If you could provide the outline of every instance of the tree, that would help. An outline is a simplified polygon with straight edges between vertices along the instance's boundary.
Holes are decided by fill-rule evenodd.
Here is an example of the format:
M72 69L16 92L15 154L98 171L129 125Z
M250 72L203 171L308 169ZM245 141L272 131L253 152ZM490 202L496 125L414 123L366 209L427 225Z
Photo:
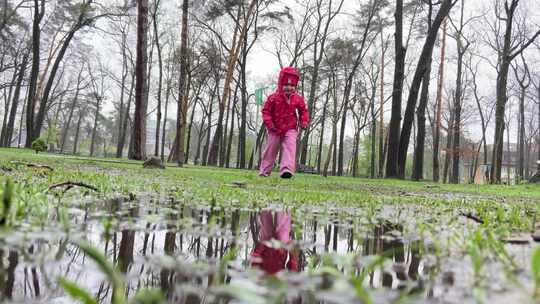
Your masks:
M332 0L328 1L327 5L326 14L322 10L323 0L317 0L315 4L316 6L316 26L312 44L313 48L313 65L310 80L310 90L307 100L308 104L307 104L309 115L312 119L316 107L318 83L319 81L319 71L321 63L322 62L329 30L332 22L339 14L342 8L344 1L340 0L337 5L337 9L333 9L333 4ZM304 133L299 151L299 163L306 165L307 149L311 128L309 127ZM304 34L304 31L300 31L302 38ZM299 47L297 42L295 49ZM304 27L304 23L302 23L302 30ZM306 9L306 17L308 11Z
M389 3L385 1L376 0L368 2L367 7L361 9L364 15L362 17L359 26L363 31L357 51L357 55L352 62L352 66L346 78L343 97L343 112L341 116L341 124L337 170L337 175L343 175L344 156L343 149L348 105L355 75L366 53L368 48L376 38L380 26L374 25L376 15L378 15L379 11Z
M431 66L432 60L430 56L428 60L426 69L423 76L421 91L420 96L420 101L417 110L417 132L416 143L413 156L413 171L411 179L418 181L423 179L424 149L425 139L425 114L429 96L429 86L431 78ZM428 34L431 29L433 6L431 0L428 4L427 29Z
M11 103L11 106L9 110L9 116L6 123L5 118L4 121L5 126L2 128L2 132L0 140L0 146L5 147L11 146L16 116L20 100L20 95L28 63L29 56L29 52L25 52L21 63L18 68L18 73L14 73L17 77L15 88ZM7 107L6 110L6 115L7 113Z
M157 49L158 59L159 72L158 87L157 96L156 119L155 146L154 156L159 156L160 138L160 134L161 118L162 114L161 110L162 106L162 95L163 71L162 48L160 41L160 34L158 28L158 13L161 0L154 0L153 10L152 15L152 19L154 34L154 41Z
M34 127L34 123L35 107L37 99L36 93L37 89L37 81L39 72L40 60L40 39L41 31L40 24L45 12L45 0L34 0L34 7L32 29L32 66L30 74L30 81L27 93L28 97L27 96L26 122L27 136L25 146L30 147L32 142L35 138L33 133Z
M518 163L516 175L516 182L520 182L524 178L525 154L524 149L525 151L525 102L527 90L531 83L531 78L529 69L528 65L521 53L522 65L522 77L518 76L520 72L517 66L513 66L513 69L516 81L518 82L519 88L519 99L518 122Z
M433 181L438 183L440 176L439 154L440 140L441 127L442 111L442 99L444 76L445 50L446 52L446 40L447 18L444 22L443 29L441 47L440 60L438 74L437 91L436 95L435 118L435 127L433 147Z
M470 45L470 41L464 36L463 29L466 24L464 21L464 13L465 1L462 0L461 5L461 12L458 26L455 24L451 18L450 20L452 25L454 28L456 34L452 36L456 40L457 46L457 68L453 110L454 114L454 122L452 131L448 131L453 133L452 165L453 164L450 182L455 184L459 183L460 151L461 119L461 115L463 99L463 68L464 56Z
M31 128L27 124L27 141L39 137L41 132L42 126L46 116L51 92L56 79L56 75L68 49L76 33L82 29L93 24L98 19L108 15L108 13L104 14L95 14L93 5L93 0L84 0L80 3L74 4L70 2L62 2L63 7L59 8L68 16L60 16L63 18L75 20L66 34L62 37L59 49L49 74L47 78L47 82L40 100L39 107L35 120L31 122ZM35 100L32 103L32 108L27 109L31 112L32 119L34 116L35 105ZM45 1L41 1L43 6ZM39 21L37 28L39 31ZM34 95L34 99L38 97ZM39 34L37 38L39 41Z
M88 84L83 86L83 71L86 65L84 61L83 63L77 77L75 93L71 103L70 103L67 121L65 122L61 136L60 147L60 153L64 152L64 150L69 130L70 130L71 124L76 107L78 103L81 90L85 88Z
M488 125L493 115L494 107L494 103L489 103L491 102L485 100L484 96L480 96L479 92L478 81L478 67L479 63L478 62L474 68L471 63L473 62L469 61L466 66L469 71L469 75L471 76L471 81L472 91L477 108L479 113L482 132L481 144L479 145L478 150L483 146L483 165L486 166L488 165L488 157L487 136L486 136ZM489 181L489 173L484 177Z
M137 53L135 69L135 106L134 125L132 134L133 140L133 155L130 155L130 159L142 160L146 158L146 121L148 100L147 57L148 23L148 13L149 5L148 0L138 0L137 37Z
M177 134L175 140L176 144L173 155L176 153L178 165L181 166L185 163L185 151L186 122L188 96L189 92L186 90L187 84L188 64L188 15L189 9L188 4L188 0L183 0L182 5L182 24L180 48L180 69L179 92L178 99L177 122ZM176 157L172 157L173 160Z
M438 31L443 21L449 13L451 9L458 0L442 0L439 10L427 34L418 62L409 92L399 143L397 163L397 177L404 178L405 173L405 169L412 126L414 118L414 111L418 97L420 86L426 74L426 70L430 68L431 58ZM429 77L428 77L424 81L428 81Z
M528 39L525 33L520 33L519 37L515 38L513 30L515 14L520 0L513 0L509 1L505 0L503 5L504 15L501 11L501 4L498 0L495 5L495 15L497 20L504 23L504 36L501 43L498 30L495 33L495 41L489 44L498 52L498 70L496 90L497 95L496 100L494 144L492 154L491 179L491 183L500 183L501 179L503 148L503 141L505 120L504 116L508 97L507 90L508 74L511 62L530 45L531 45L540 34L540 29Z
M406 50L403 44L403 0L396 0L396 9L394 14L395 22L395 44L395 59L394 76L392 96L392 101L391 116L389 126L388 145L386 167L386 178L393 178L398 177L398 155L399 139L401 120L401 115L402 93L404 77L404 71Z

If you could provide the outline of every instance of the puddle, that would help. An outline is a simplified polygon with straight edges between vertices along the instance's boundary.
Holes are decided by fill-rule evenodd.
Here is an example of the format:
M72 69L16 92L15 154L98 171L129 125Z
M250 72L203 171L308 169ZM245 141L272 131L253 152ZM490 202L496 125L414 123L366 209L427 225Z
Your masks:
M147 198L134 201L119 199L101 202L81 201L62 212L52 212L46 225L36 227L22 223L16 231L0 232L0 299L15 303L73 303L57 282L60 277L67 278L88 291L102 303L110 303L113 291L110 282L95 262L75 244L80 240L85 240L102 253L126 276L125 295L130 299L139 290L145 288L160 288L171 303L210 303L217 301L227 302L231 296L241 299L241 295L233 294L231 286L243 288L251 294L267 300L281 290L283 299L293 301L335 303L359 303L359 290L368 290L374 303L386 303L406 296L414 302L467 303L485 299L492 303L502 303L519 295L523 298L523 290L506 285L506 270L495 261L486 261L483 270L490 278L491 285L475 289L470 257L463 252L463 248L449 241L457 231L449 232L444 225L456 221L450 217L435 221L441 215L424 207L392 205L374 208L325 208L309 206L286 209L278 205L254 210L247 208L200 206L196 207L172 201L160 202ZM527 267L531 246L509 246L508 250L521 268ZM287 283L287 291L279 289L279 284L264 282L270 272L284 268L292 271L278 273L279 281ZM234 247L236 254L230 261L226 272L222 273L222 259L227 258ZM351 277L361 277L363 281L354 283ZM249 303L250 300L235 300L231 303ZM430 232L425 232L430 223L435 223ZM526 280L521 284L529 289L530 282ZM385 261L376 262L381 255ZM447 246L441 254L441 245Z

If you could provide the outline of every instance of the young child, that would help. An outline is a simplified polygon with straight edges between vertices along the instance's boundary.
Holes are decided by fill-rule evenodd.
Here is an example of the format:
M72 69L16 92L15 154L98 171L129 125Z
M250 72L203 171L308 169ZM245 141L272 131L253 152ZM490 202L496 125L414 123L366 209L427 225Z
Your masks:
M273 167L279 150L281 149L280 177L284 178L291 178L295 172L296 160L296 145L299 125L303 129L307 128L309 120L309 114L305 106L304 98L296 93L296 87L300 77L298 71L292 67L285 67L280 71L277 90L267 98L262 111L263 120L268 132L268 140L262 158L259 173L260 176L269 176Z

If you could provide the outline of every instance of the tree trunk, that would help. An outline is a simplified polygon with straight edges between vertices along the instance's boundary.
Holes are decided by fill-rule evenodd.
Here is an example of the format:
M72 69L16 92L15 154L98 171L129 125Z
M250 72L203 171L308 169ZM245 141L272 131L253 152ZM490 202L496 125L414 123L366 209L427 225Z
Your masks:
M402 94L403 87L406 49L403 45L403 0L396 0L395 21L395 61L394 76L392 98L392 104L391 117L389 125L388 145L386 167L386 178L393 178L398 177L397 162L398 164L398 152L401 120Z
M71 126L71 123L75 109L75 108L77 104L79 95L81 88L82 76L82 72L84 68L84 65L83 65L78 75L77 82L77 84L74 97L70 106L70 108L67 121L63 129L61 137L60 152L63 153L68 134Z
M234 31L232 47L231 47L228 60L222 98L220 105L220 109L217 126L209 153L208 162L209 165L216 166L217 164L223 134L223 116L225 110L228 106L230 94L230 88L239 53L243 46L244 38L247 32L249 21L258 2L258 0L252 0L249 6L242 25L238 23ZM237 40L238 30L239 32L239 36ZM240 10L238 15L240 17Z
M333 122L332 131L331 144L330 142L328 153L325 161L323 173L323 176L326 177L328 176L328 170L330 162L332 155L334 155L333 151L335 150L337 135L337 123Z
M96 104L96 109L95 113L94 122L92 130L91 142L90 149L90 157L94 156L97 133L97 131L99 120L101 101L101 97L97 97Z
M537 108L538 113L537 122L538 126L537 145L537 171L540 172L540 78L539 76L539 81L537 89L537 98L538 110Z
M226 116L224 123L224 129L222 138L220 141L221 143L219 149L219 166L221 167L225 166L226 160L225 160L227 148L230 144L228 140L229 123L229 119L234 115L234 105L232 111L229 111L231 107L229 103L225 109ZM234 95L231 96L233 100L233 104L236 105L237 101L237 94L240 84L237 80L235 87Z
M202 165L205 166L207 165L209 157L210 143L211 130L213 109L214 99L216 97L218 88L219 88L219 78L216 78L216 82L215 87L212 93L210 98L210 102L208 118L208 122L206 143L203 149L203 158Z
M182 25L180 47L180 71L179 90L177 114L177 132L175 141L176 145L175 149L176 151L178 166L183 166L185 159L185 151L186 122L188 96L189 93L187 89L188 85L187 81L189 60L188 55L188 26L189 0L183 0L182 5Z
M453 130L453 136L452 140L453 144L452 153L452 163L453 165L451 178L450 183L458 184L460 175L459 171L461 148L460 148L461 118L462 94L462 76L463 54L461 51L458 55L457 75L456 84L456 89L454 99L454 107L453 111L454 117Z
M411 178L413 180L418 181L423 179L424 151L425 137L426 134L425 115L429 97L429 86L430 82L432 58L430 57L427 64L428 66L423 76L422 85L420 96L420 101L417 110L417 130L416 143L413 155L413 170ZM430 2L429 6L427 22L428 24L428 34L431 29L432 17L432 5Z
M381 23L380 37L381 35L381 61L380 66L381 64L380 77L380 97L379 120L379 136L378 140L379 146L379 152L378 177L381 178L384 176L384 81L385 61L384 63L385 57L385 47L383 41L383 29Z
M514 45L512 37L513 22L514 14L520 0L512 0L510 4L506 0L504 7L506 17L500 17L501 20L505 22L505 32L502 50L498 50L498 64L499 68L497 77L496 94L495 131L493 143L494 142L492 154L491 183L501 183L503 148L503 140L505 124L505 120L504 116L507 99L507 86L509 69L511 62L517 55L522 53L526 46L530 45L540 34L540 30L526 43L518 51L513 51L518 47Z
M324 139L325 127L327 111L327 108L330 97L330 81L329 79L326 95L325 102L323 107L323 111L321 119L321 133L319 139L318 151L317 164L317 171L320 175L321 173L321 164L323 147Z
M236 89L235 90L235 96L232 107L231 108L230 114L231 120L231 126L229 132L229 137L227 141L227 146L225 158L225 167L228 168L230 167L230 160L232 144L234 132L234 124L235 118L234 120L235 111L237 103L236 93L241 85L237 85ZM236 162L236 166L238 169L238 166L239 160L237 156Z
M11 146L16 116L18 108L20 96L20 93L26 70L28 63L29 56L29 52L26 52L24 56L19 70L19 74L17 80L16 86L12 100L12 103L6 128L4 140L2 146L9 147ZM21 115L21 121L22 119L22 113ZM18 131L21 132L21 130Z
M190 154L191 141L191 137L193 122L195 117L194 117L197 104L197 95L194 100L193 108L192 109L188 126L186 145L187 143L184 164L187 164Z
M525 101L527 90L530 85L530 75L529 71L528 66L523 56L522 57L523 67L524 71L522 77L519 78L517 66L514 70L515 77L519 84L520 91L519 96L518 126L518 136L517 140L518 146L518 163L516 175L516 182L519 183L525 176L525 111Z
M127 105L124 115L123 114L122 129L121 127L122 132L119 136L116 155L117 158L121 158L123 154L123 151L127 134L128 127L128 123L130 119L131 106L133 97L133 93L135 85L135 75L136 74L132 73L130 89L128 98Z
M460 180L460 175L459 171L460 167L461 144L460 140L461 126L461 112L463 100L463 89L462 85L463 71L463 58L470 44L468 40L464 45L463 40L463 32L464 22L463 22L465 2L462 0L460 20L460 26L457 30L457 37L456 37L458 56L457 68L456 89L454 99L454 124L453 147L452 151L453 159L453 165L451 183L458 184Z
M371 103L371 114L372 118L370 134L371 143L370 168L370 178L375 178L376 174L375 175L376 163L376 124L377 126L376 115L374 110L375 102L375 94L373 94L373 100ZM354 155L355 159L358 156ZM359 137L357 140L359 141ZM376 89L375 86L374 89Z
M40 58L40 38L41 32L40 23L45 13L45 0L34 0L34 9L32 31L32 66L30 74L30 79L29 88L27 92L26 127L26 138L25 147L30 149L33 138L35 108L37 100L37 81L39 72Z
M435 127L435 131L433 147L433 181L438 182L440 178L440 173L439 154L441 126L442 110L442 99L444 75L445 50L446 48L446 39L447 19L445 19L443 27L442 41L441 46L440 61L438 74L438 78L436 98L436 110Z
M6 94L7 87L4 90L4 96L5 104L2 123L0 137L0 147L5 146L4 144L6 135L7 123L8 118L8 114L10 111L10 105L14 103L12 100L13 92L13 88L14 88L17 77L21 69L18 65L16 59L14 63L15 66L11 81L9 83L9 93Z
M154 154L157 158L159 156L160 140L160 132L162 112L161 111L162 104L161 96L162 98L161 90L162 92L163 72L163 66L162 53L160 41L159 36L157 18L157 13L159 6L159 0L154 9L153 23L154 33L154 39L157 50L158 58L159 76L158 81L157 104L156 119L155 142L155 149Z
M237 167L241 169L246 169L246 141L247 115L248 97L246 81L246 71L247 57L247 53L243 49L242 56L242 60L240 68L240 77L242 85L241 88L241 96L242 100L241 105L241 110L240 125L238 139L238 154Z
M443 170L443 182L446 183L447 181L452 153L452 141L453 133L452 131L454 127L454 114L453 110L450 110L450 116L448 124L447 133L447 137L445 159Z
M420 100L417 111L417 118L418 130L416 142L413 159L413 172L411 178L413 180L418 181L423 179L424 155L424 150L426 131L425 120L426 122L425 111L428 103L429 95L429 88L431 68L431 58L428 63L429 67L425 72L422 83L422 86Z
M410 89L405 112L403 124L400 137L398 155L398 172L397 176L404 179L405 169L412 126L414 118L414 111L416 104L421 83L425 74L426 70L430 68L431 59L434 46L437 37L437 33L443 21L449 13L453 5L452 0L443 0L438 12L428 32L417 66Z
M83 112L80 108L79 110L79 115L75 132L74 142L73 145L73 150L72 154L77 154L78 143L80 130L81 125L83 116Z
M324 54L326 41L328 37L328 32L332 21L341 11L344 1L342 0L338 3L338 8L333 12L331 11L332 5L332 0L328 4L328 11L326 15L321 13L321 2L317 2L317 8L318 20L315 32L313 44L314 48L313 55L313 67L310 85L310 92L307 100L308 104L307 106L309 115L312 119L316 108L316 107L320 65ZM305 131L300 144L299 163L304 165L306 164L309 139L312 127L308 127ZM321 34L321 27L323 24L323 16L326 16L326 20L324 23L324 27Z
M143 160L146 158L146 121L148 101L148 77L147 72L148 58L147 51L148 29L148 0L138 0L138 7L137 30L137 52L135 71L136 79L135 88L135 106L134 123L132 135L133 141L133 155L130 155L130 159Z
M125 33L122 33L122 69L122 73L120 93L120 102L118 118L118 128L116 158L121 158L122 156L123 145L125 140L122 138L126 135L124 122L125 116L124 104L126 80L129 72L128 71L126 48L126 40L127 38ZM129 92L131 94L133 86L133 78L132 83ZM129 115L129 113L126 114Z
M74 36L76 32L80 29L82 25L76 24L68 33L64 39L62 46L56 58L54 63L48 76L46 85L43 94L41 98L40 104L36 118L33 126L34 128L31 139L32 141L40 137L42 127L47 113L46 113L49 106L49 100L57 72L68 48L70 43Z
M167 80L167 85L165 101L165 109L163 123L162 133L161 150L161 160L163 161L165 160L164 155L164 151L166 135L166 129L168 114L168 108L170 93L171 88L170 79ZM186 161L187 163L187 158Z

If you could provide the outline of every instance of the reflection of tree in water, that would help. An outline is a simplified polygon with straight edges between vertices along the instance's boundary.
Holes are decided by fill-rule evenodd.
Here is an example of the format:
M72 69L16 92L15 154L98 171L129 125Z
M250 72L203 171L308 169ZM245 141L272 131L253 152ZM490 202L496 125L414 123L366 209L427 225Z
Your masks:
M398 288L403 287L399 283L409 279L418 280L418 272L421 258L420 251L421 242L417 241L410 244L406 247L401 237L393 234L401 235L403 231L402 225L388 222L385 222L374 228L373 232L374 234L371 241L369 238L364 241L365 255L381 255L394 262L393 269L397 278ZM383 271L382 278L382 286L390 288L393 287L393 282L394 278L392 274L387 271ZM370 278L370 285L374 287L373 277L373 273Z
M18 264L18 251L9 250L8 257L8 263L6 268L4 270L3 260L4 262L4 251L0 249L0 301L8 300L12 299L13 294L13 290L15 279L15 270Z

